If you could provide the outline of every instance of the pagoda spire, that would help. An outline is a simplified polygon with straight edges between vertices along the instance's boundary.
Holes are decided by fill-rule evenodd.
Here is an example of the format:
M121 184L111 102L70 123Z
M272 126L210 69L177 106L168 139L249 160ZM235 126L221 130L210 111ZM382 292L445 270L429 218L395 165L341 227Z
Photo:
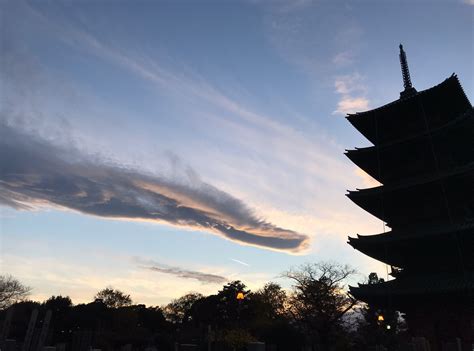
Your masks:
M416 89L412 86L408 65L406 55L402 44L399 45L400 52L399 56L401 67L402 74L403 78L404 87L404 91L400 93L400 98L405 98L413 95L417 92Z

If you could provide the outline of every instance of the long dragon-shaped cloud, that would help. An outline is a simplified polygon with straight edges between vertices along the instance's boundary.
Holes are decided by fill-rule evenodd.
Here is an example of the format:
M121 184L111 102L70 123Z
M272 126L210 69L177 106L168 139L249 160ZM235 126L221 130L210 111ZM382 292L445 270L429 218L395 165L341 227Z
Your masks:
M271 249L296 253L308 246L308 236L293 231L281 228L258 218L243 202L209 184L199 181L194 184L185 184L101 161L83 154L79 150L60 147L36 136L24 133L0 121L0 203L19 209L29 210L40 204L53 205L78 211L82 213L107 218L153 221L194 228L211 232L238 243Z

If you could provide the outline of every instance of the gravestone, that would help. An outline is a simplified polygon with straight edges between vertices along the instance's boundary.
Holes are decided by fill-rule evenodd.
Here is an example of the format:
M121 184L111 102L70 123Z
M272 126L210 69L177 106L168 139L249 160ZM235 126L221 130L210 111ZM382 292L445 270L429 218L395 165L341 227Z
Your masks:
M0 334L0 342L6 340L8 337L9 332L11 324L12 316L13 316L14 306L11 306L7 311L6 316L4 321L2 330Z
M416 351L431 351L430 345L427 339L423 337L413 337L412 340L413 350Z
M6 339L3 344L2 351L4 350L7 351L16 351L17 349L17 345L16 341L11 339Z
M39 340L37 346L37 351L42 351L43 349L44 344L45 344L48 333L50 323L52 314L52 312L49 308L46 313L41 330L41 332L39 336ZM55 351L55 346L54 349Z
M251 342L247 344L247 350L250 351L265 351L265 343L263 342Z
M38 313L38 309L34 309L32 312L25 337L22 348L22 351L29 351L33 334L35 330L36 318L37 320Z

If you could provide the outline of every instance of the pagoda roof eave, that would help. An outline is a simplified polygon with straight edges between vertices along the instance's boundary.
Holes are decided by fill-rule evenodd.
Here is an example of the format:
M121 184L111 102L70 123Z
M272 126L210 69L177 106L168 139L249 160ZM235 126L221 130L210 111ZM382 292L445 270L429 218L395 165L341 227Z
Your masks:
M346 119L361 133L370 141L374 144L389 142L398 139L403 135L412 134L417 134L424 129L425 122L420 118L416 119L412 118L412 114L421 114L420 104L437 105L440 99L445 100L450 106L451 113L444 112L439 121L437 116L432 122L430 118L427 122L430 126L435 128L448 122L472 107L455 73L437 85L409 96L395 100L389 103L374 109L347 115ZM393 118L385 119L384 116L398 117L395 123ZM384 130L389 127L390 132L379 133L380 130Z
M363 236L357 235L357 239L349 237L348 244L357 250L375 259L390 265L404 268L408 266L419 265L418 261L422 260L424 264L429 264L437 261L443 257L448 259L450 263L458 262L460 251L464 265L472 265L474 257L471 254L470 248L474 246L474 222L463 225L455 225L447 226L440 230L423 231L423 230L401 235L400 231L390 232L368 236Z
M401 276L398 278L381 283L375 284L361 284L357 287L349 286L350 294L369 297L370 296L386 296L390 295L393 297L397 295L411 297L414 295L439 294L447 293L472 292L474 291L474 272L466 272L465 274L461 273L444 273L427 275Z
M384 240L395 241L407 239L415 237L425 237L435 235L440 235L444 233L450 233L454 231L462 231L472 229L474 230L474 222L464 222L466 223L450 224L441 227L437 225L427 229L425 225L423 228L413 229L410 233L405 230L395 229L386 232L374 234L357 234L356 233L357 237L347 237L351 241L357 241L376 242L380 240Z
M469 120L470 119L474 119L474 108L471 109L460 115L456 118L452 120L444 125L432 129L428 131L423 131L422 133L413 135L409 135L406 137L387 142L381 144L364 147L356 147L353 149L346 149L344 153L346 156L350 154L356 153L360 153L369 152L375 148L382 149L390 146L407 142L412 141L418 138L426 136L433 137L444 132L449 129Z
M395 191L399 189L403 189L413 187L421 184L425 184L435 182L452 176L456 176L460 175L474 171L474 161L464 166L460 167L433 175L423 175L423 176L405 180L402 182L397 183L388 185L382 185L370 188L366 188L362 189L356 188L355 191L348 190L347 196L350 198L359 196L364 197L370 194L385 193Z
M349 113L344 117L352 123L351 120L354 120L365 115L371 114L385 109L392 106L400 103L407 100L415 98L416 96L425 94L438 88L442 86L447 82L451 80L454 80L462 87L456 74L457 73L452 73L452 75L444 80L440 83L434 86L424 90L420 91L415 94L408 96L405 98L400 98L386 104L370 110L352 113Z

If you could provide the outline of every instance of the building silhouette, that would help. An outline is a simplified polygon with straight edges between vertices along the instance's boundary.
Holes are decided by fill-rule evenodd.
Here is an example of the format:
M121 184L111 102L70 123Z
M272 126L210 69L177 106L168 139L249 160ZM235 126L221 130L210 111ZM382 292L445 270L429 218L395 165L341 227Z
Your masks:
M358 235L354 238L350 237L348 242L353 248L390 266L393 279L372 284L362 284L350 288L351 295L383 310L398 310L405 314L409 330L413 337L424 338L432 350L472 350L474 343L474 122L473 108L465 94L456 75L451 76L438 85L426 90L418 92L412 85L405 53L400 44L400 58L404 87L399 99L376 109L346 116L350 123L371 142L374 146L345 151L348 158L382 184L376 187L349 192L347 196L356 204L384 222L384 232L376 235Z

